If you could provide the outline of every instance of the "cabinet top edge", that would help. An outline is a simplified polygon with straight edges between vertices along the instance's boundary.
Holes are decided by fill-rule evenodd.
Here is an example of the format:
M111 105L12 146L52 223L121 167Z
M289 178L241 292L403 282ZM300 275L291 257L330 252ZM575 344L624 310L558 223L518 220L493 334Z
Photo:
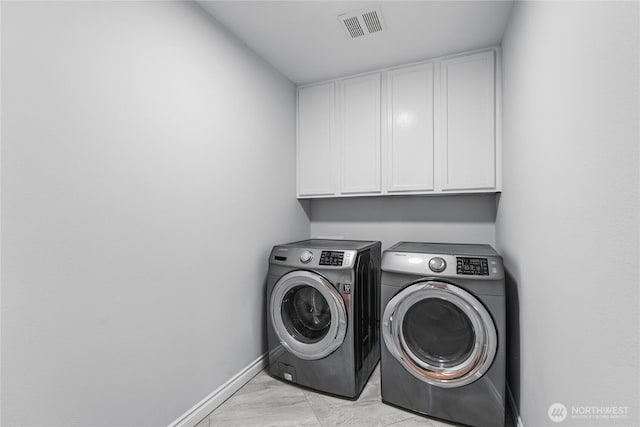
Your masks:
M379 193L375 194L369 193L360 193L332 195L298 195L295 197L299 200L317 200L326 199L333 200L361 198L396 198L419 197L436 197L458 196L499 195L502 193L502 189L468 189L464 190L460 189L454 190L439 191L423 192L411 192L385 193Z

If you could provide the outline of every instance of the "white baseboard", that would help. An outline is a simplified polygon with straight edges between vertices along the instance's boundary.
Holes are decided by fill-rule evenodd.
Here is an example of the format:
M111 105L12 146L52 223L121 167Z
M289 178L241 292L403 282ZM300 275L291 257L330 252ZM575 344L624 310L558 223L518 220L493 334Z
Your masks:
M524 425L520 416L519 411L512 393L510 387L507 385L506 389L508 398L508 403L511 408L511 410L515 427L524 427Z
M228 381L219 387L169 425L168 427L194 427L206 417L267 366L269 355L269 351L260 356Z

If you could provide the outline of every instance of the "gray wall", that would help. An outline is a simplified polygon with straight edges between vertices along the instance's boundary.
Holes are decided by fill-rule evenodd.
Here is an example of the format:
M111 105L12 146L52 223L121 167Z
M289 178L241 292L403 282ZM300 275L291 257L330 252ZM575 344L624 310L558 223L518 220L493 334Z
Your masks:
M311 237L333 237L368 240L382 240L383 250L399 241L411 241L495 244L496 194L483 195L427 196L405 196L333 199L319 199L311 201Z
M2 426L160 426L171 422L263 353L263 296L268 253L273 243L309 237L309 220L295 197L294 123L295 87L255 56L193 4L160 2L90 2L20 3L2 2L2 310Z
M511 276L509 287L517 304L511 307L511 324L520 328L519 335L512 330L510 381L526 427L556 425L547 415L550 404L563 403L570 413L562 425L589 426L628 426L640 424L639 386L639 215L639 137L640 19L638 2L516 2L503 42L504 112L504 187L497 214L496 240ZM572 408L589 407L629 407L628 418L617 420L572 418Z

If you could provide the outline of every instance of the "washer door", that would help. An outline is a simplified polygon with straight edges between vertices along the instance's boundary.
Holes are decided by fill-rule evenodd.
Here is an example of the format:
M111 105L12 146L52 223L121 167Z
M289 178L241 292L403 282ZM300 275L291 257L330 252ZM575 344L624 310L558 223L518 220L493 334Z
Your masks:
M392 355L399 362L415 377L431 385L447 388L464 386L480 378L491 366L497 350L497 335L495 326L490 315L481 303L473 295L458 287L448 283L433 281L426 281L410 285L392 298L385 308L382 325L384 342Z
M282 345L290 352L300 358L308 360L320 359L330 354L342 344L346 333L347 317L344 301L338 291L323 277L317 274L306 271L295 271L282 276L273 289L270 302L270 317L276 333Z

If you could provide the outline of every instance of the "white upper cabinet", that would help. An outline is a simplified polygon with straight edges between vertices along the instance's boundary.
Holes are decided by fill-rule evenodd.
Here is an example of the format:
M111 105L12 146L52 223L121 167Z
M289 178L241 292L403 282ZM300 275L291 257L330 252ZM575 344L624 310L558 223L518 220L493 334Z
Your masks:
M432 62L421 65L390 71L387 77L387 112L388 116L387 121L388 134L386 156L386 166L387 175L386 188L388 192L427 191L434 191L434 68Z
M381 192L380 135L380 74L374 74L341 81L340 119L341 136L340 140L341 154L339 161L341 168L341 183L340 194L367 193L377 193Z
M298 197L313 196L328 196L334 194L335 158L335 83L326 83L318 85L304 87L298 89L297 144L297 159Z
M468 193L501 191L500 150L499 83L497 49L490 49L328 82L298 87L298 198L327 197L346 197L362 195Z
M441 81L442 105L442 175L442 190L451 190L496 189L496 121L495 60L493 51L480 53L443 61Z

